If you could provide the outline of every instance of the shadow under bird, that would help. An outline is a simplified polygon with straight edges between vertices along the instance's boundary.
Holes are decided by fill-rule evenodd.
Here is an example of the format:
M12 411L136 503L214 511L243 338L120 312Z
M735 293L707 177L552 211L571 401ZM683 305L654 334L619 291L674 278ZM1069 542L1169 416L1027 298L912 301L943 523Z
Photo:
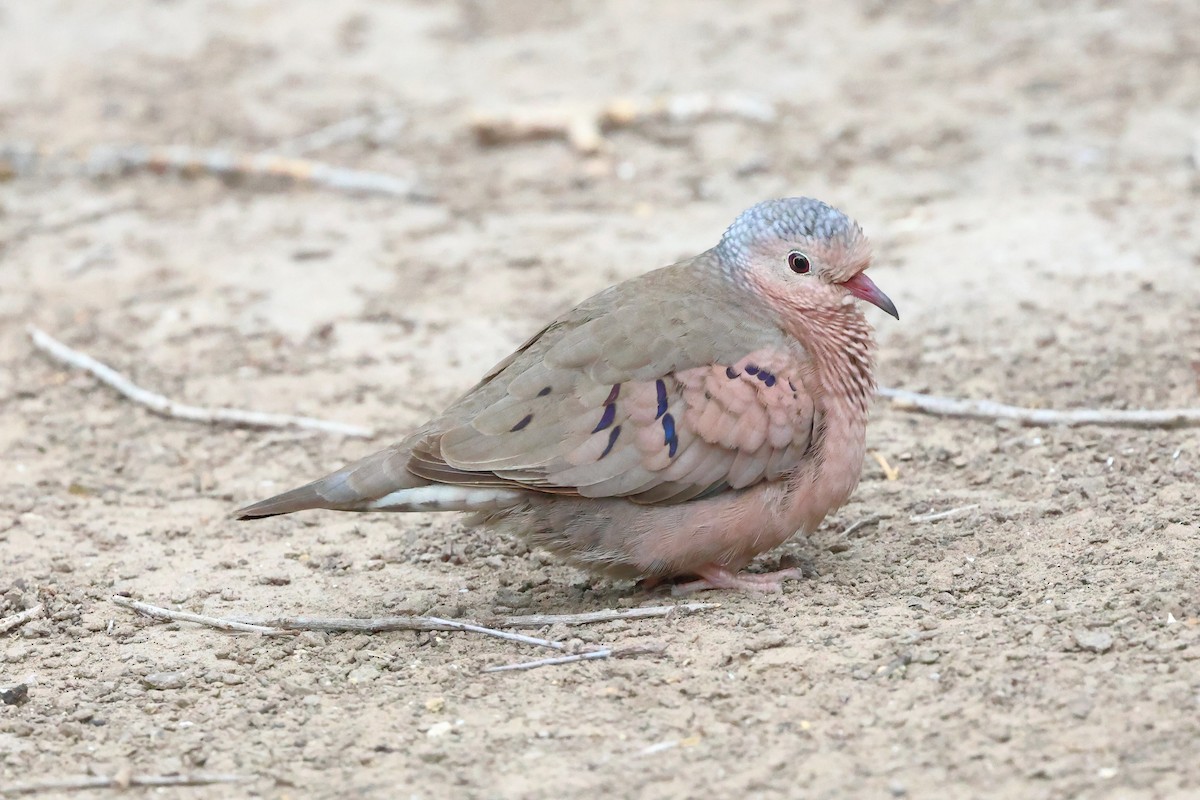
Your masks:
M619 577L661 580L689 578L675 586L677 594L707 589L777 591L798 569L756 574L742 571L753 558L801 532L809 534L853 493L862 469L868 408L874 394L872 334L856 297L899 319L893 302L865 275L872 253L860 226L838 210L811 198L786 198L762 202L739 215L712 250L605 289L549 323L445 410L403 440L309 484L238 510L240 520L314 509L350 511L471 511L474 524L500 525L584 568Z

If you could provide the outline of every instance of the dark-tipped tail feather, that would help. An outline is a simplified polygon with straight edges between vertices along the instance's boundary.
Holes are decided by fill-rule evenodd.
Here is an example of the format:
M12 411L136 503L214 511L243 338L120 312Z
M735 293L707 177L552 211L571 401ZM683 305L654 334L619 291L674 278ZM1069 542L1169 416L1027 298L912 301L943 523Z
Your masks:
M233 514L238 519L256 519L312 509L325 509L349 511L372 510L368 507L372 501L400 489L421 485L426 482L409 474L404 466L407 460L407 452L391 448L366 457L318 480L240 509Z
M320 494L317 488L322 481L317 481L244 507L234 512L234 517L239 520L243 520L263 518L311 509L331 508L329 501Z

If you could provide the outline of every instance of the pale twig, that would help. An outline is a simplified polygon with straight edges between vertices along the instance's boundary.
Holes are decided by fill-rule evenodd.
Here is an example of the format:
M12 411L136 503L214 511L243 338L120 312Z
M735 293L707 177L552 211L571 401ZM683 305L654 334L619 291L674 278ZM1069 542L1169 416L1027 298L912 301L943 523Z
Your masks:
M254 623L172 610L115 595L111 599L116 604L152 618L174 622L190 622L226 631L255 633L265 636L289 635L302 631L341 632L377 632L401 630L438 631L462 631L561 651L566 648L566 643L490 628L472 623L433 617L398 617L367 619L343 618L282 618ZM659 642L616 648L605 647L586 652L533 661L489 667L481 670L486 673L530 669L539 667L612 657L625 657L647 654L661 655L667 647ZM632 618L628 616L612 616L621 612L606 611L575 615L541 615L541 625L548 620L578 624L595 621ZM630 610L656 613L642 613L642 617L663 616L678 608L693 610L716 607L716 604L693 603L677 606ZM520 625L529 624L533 617L509 618Z
M379 633L401 631L461 631L481 633L503 639L561 650L565 646L561 643L498 630L474 624L433 617L402 616L398 617L364 618L326 618L292 617L268 619L255 619L246 623L267 626L275 636L280 633L309 632L337 633L342 632L369 633Z
M226 631L258 633L263 636L288 635L303 631L373 633L404 630L423 631L456 631L476 633L502 639L561 651L567 647L565 643L501 630L472 623L433 617L341 618L319 618L297 617L250 621L221 618L173 610L133 600L116 594L111 600L116 604L152 618L174 622L190 622ZM662 606L620 611L608 610L583 614L559 615L536 615L500 618L494 624L504 627L539 627L552 624L585 624L594 622L666 616L674 612L686 613L714 608L720 604L690 603L673 606ZM605 648L566 656L487 668L483 672L532 669L536 667L602 658L664 653L665 645L655 643L619 648Z
M682 604L633 608L621 610L609 609L599 611L574 614L542 614L502 617L489 620L490 624L503 628L537 628L557 624L570 625L580 625L612 621L664 617L679 614L686 614L720 607L720 603L684 603Z
M898 479L900 475L899 470L891 465L883 454L877 451L871 451L870 454L879 465L885 476L886 480L890 481L894 481Z
M576 654L494 666L486 667L481 670L482 673L495 673L499 672L527 670L541 667L581 662L581 661L602 659L612 656L613 650L606 648Z
M580 103L528 108L497 113L477 112L471 117L470 126L480 142L489 145L548 138L565 138L577 151L587 154L598 152L605 148L604 131L630 127L651 120L665 120L671 122L690 122L703 118L739 118L761 123L769 123L775 120L776 110L770 103L747 96L698 93L638 100L621 98L595 105Z
M1024 408L985 400L971 400L936 396L899 389L882 387L877 390L879 395L890 400L893 408L946 417L958 417L996 421L1007 420L1027 426L1083 426L1087 425L1140 428L1171 428L1200 426L1200 408L1183 409L1141 410L1072 409L1068 410Z
M0 620L0 634L4 634L11 630L15 629L42 615L45 607L39 603L29 608Z
M251 622L178 611L133 600L125 596L114 595L112 602L152 618L175 622L189 622L230 632L246 632L269 636L291 635L306 631L331 632L359 632L372 633L403 630L426 631L456 631L476 633L515 642L561 650L565 648L564 643L486 627L472 623L433 617L397 617L373 619L338 619L284 618L261 622Z
M263 635L278 635L284 632L275 628L180 611L173 610L137 601L122 595L114 595L111 599L113 603L154 619L173 622L189 622L229 632L257 633Z
M566 646L564 643L486 627L471 623L467 623L433 617L426 617L432 623L445 626L442 630L460 631L477 633L511 641L559 650L563 650Z
M41 782L21 783L0 786L0 796L11 797L49 792L58 792L93 789L123 789L131 787L158 787L199 786L245 782L256 779L254 777L229 774L194 773L177 775L140 775L86 776Z
M333 633L341 632L374 633L401 631L457 631L474 632L523 643L562 649L563 643L499 630L497 628L531 628L559 624L574 625L616 620L662 617L674 612L685 613L719 607L719 604L697 603L630 609L624 611L608 610L580 614L558 615L536 615L499 618L490 621L493 627L429 616L406 616L371 618L323 618L301 617L266 618L219 618L168 609L143 603L117 594L112 600L117 604L162 620L191 622L223 630L275 635L305 631Z
M159 394L140 387L110 367L83 353L70 348L36 327L28 326L27 331L35 347L62 363L84 370L128 399L163 417L196 422L258 428L287 428L316 430L353 437L369 438L375 435L373 430L359 426L308 417L226 408L206 408L179 403Z
M636 755L640 757L652 756L679 747L689 747L694 746L700 743L701 739L700 735L694 735L683 739L668 740L649 745L641 749Z
M7 175L24 176L36 172L42 161L65 162L69 168L92 178L109 178L133 172L145 171L160 174L170 173L186 177L207 174L226 179L274 179L354 194L382 195L422 201L433 197L415 182L384 173L344 168L313 160L285 157L268 153L249 154L213 149L204 150L183 146L152 146L130 145L93 148L83 160L52 155L35 146L8 145L0 147L0 180Z
M944 511L912 516L909 522L916 523L921 523L935 521L961 515L978 508L980 504L972 504L964 506L952 508Z
M660 655L666 651L666 645L659 643L652 643L616 648L605 648L569 655L503 665L499 665L483 668L480 672L487 673L527 670L547 666L551 666L612 657L621 658L647 654Z
M440 618L424 617L401 616L395 617L361 618L323 618L301 617L265 618L249 617L235 617L237 621L265 626L279 632L370 633L381 633L403 631L421 631L425 632L459 630L455 627L448 627Z
M208 174L227 179L277 179L355 194L383 195L413 200L429 200L430 195L418 187L415 182L383 173L343 168L318 161L270 154L246 154L220 150L204 150L183 146L147 147L141 145L94 149L85 162L84 171L93 177L114 175L141 170L157 173L170 173L186 176Z
M437 631L460 630L459 623L432 617L401 616L372 618L329 618L295 617L274 618L238 617L237 621L285 630L335 633L340 632L376 633L407 630L420 631ZM674 614L685 614L721 607L714 603L686 603L682 604L615 610L611 609L575 614L542 614L491 618L486 621L491 628L540 628L556 624L581 625L612 621L664 617Z
M881 521L883 517L879 515L874 515L855 521L845 528L841 533L841 537L848 538L853 533L859 529L868 525L875 524Z
M456 631L477 633L511 641L559 650L565 647L563 643L500 630L472 623L427 616L407 616L401 617L366 618L325 618L295 617L277 618L265 620L256 619L246 624L255 624L267 627L273 636L282 633L309 632L335 633L339 632L378 633L398 631Z
M874 515L856 521L850 524L839 532L837 540L831 543L827 549L832 553L842 553L852 548L849 542L852 535L857 531L865 526L877 523L884 518L880 515Z

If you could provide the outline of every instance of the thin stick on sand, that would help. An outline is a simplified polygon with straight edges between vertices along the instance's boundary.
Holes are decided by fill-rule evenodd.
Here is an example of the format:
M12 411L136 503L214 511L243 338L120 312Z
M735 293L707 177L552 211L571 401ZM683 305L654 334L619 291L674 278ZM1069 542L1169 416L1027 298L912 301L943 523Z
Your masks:
M433 617L418 617L405 616L372 618L323 618L301 617L259 618L236 618L240 622L286 631L379 633L405 630L434 631L467 630L462 623ZM612 609L574 614L540 614L519 616L497 617L486 620L490 629L522 629L540 628L558 624L570 626L624 620L631 620L682 615L720 607L717 603L685 603L676 605L645 607L618 610Z
M685 123L707 118L738 118L767 125L775 120L777 113L773 105L757 98L737 95L697 93L642 99L617 98L600 104L570 103L510 109L495 113L480 111L473 114L469 123L478 141L486 146L549 138L564 138L581 154L594 154L606 148L604 132L656 120Z
M376 633L408 630L412 631L469 632L520 643L560 650L566 648L564 643L501 630L472 623L427 616L411 617L359 618L320 618L296 617L275 619L268 622L269 636L302 632L345 632Z
M539 628L556 624L580 625L611 621L666 617L676 614L687 614L721 607L715 603L694 603L570 614L500 617L489 620L491 627L427 616L407 616L372 618L324 618L302 617L264 618L220 618L169 609L144 603L121 595L114 595L113 603L160 620L191 622L226 631L259 633L263 635L279 635L298 632L328 632L378 633L400 631L467 631L495 633L498 628ZM545 646L546 640L536 640L516 634L506 634L500 637Z
M311 617L255 618L222 618L169 609L149 604L120 595L111 597L116 604L152 618L176 622L189 622L231 632L247 632L270 636L304 632L328 632L380 633L398 631L454 631L477 632L519 642L561 649L560 643L497 630L501 628L539 628L556 624L580 625L611 621L666 617L676 614L687 614L721 607L715 603L695 603L571 614L500 617L490 620L491 626L427 616L407 616L372 618L317 618Z
M254 780L253 776L221 774L195 773L175 775L139 775L85 776L40 782L18 783L0 787L0 797L13 797L50 792L78 791L92 789L125 789L131 787L166 787L199 786L238 783Z
M397 617L374 620L296 618L275 620L273 625L264 625L174 610L137 601L121 595L114 595L111 599L116 604L155 619L174 622L189 622L229 632L257 633L263 636L293 635L304 631L341 632L378 632L403 630L426 631L457 631L477 633L509 641L561 650L567 647L564 643L486 627L467 622L431 617Z
M110 600L117 605L132 610L139 614L155 619L172 622L189 622L229 632L257 633L264 635L278 635L285 632L275 628L169 609L137 601L122 595L113 595Z
M961 515L979 508L981 504L971 504L966 506L957 507L938 512L911 516L910 523L922 523L942 520Z
M622 610L608 609L599 611L574 614L542 614L502 617L488 620L494 627L507 628L537 628L557 624L572 626L622 620L629 620L684 615L721 607L719 603L683 603L675 605L630 608Z
M891 401L891 406L897 410L922 413L943 417L955 417L994 421L1007 420L1031 427L1062 426L1072 427L1089 425L1115 427L1146 428L1176 428L1200 426L1200 408L1154 410L1058 409L1033 409L999 403L987 400L971 400L936 396L892 388L880 387L877 394Z
M313 430L353 437L370 438L375 435L372 429L354 425L308 417L226 408L208 408L184 404L138 386L116 370L84 353L74 350L36 327L28 326L27 331L34 346L59 362L85 371L126 398L163 417L195 422L254 428L281 428Z
M379 172L344 168L319 161L267 153L249 154L216 149L199 149L186 146L158 146L124 145L93 148L83 159L51 153L36 146L17 144L0 145L0 177L34 175L45 165L62 163L68 172L77 172L92 178L110 178L141 171L187 177L208 174L227 180L265 180L283 181L352 194L388 196L417 201L430 201L434 196L414 181Z
M614 654L610 648L596 650L564 656L541 659L530 661L486 667L481 670L482 673L494 673L506 671L516 671L527 670L545 666L559 665L606 658Z
M225 631L255 633L264 636L290 635L304 631L373 633L404 630L425 631L462 631L561 651L566 649L566 643L501 630L472 623L433 617L341 618L320 618L294 617L250 622L173 610L115 595L111 599L115 604L155 619L174 622L189 622ZM496 624L511 627L544 626L552 624L584 624L606 621L670 616L674 613L689 613L718 607L718 604L691 603L672 606L662 606L620 611L613 610L567 615L534 615L498 619ZM655 643L615 648L605 647L585 652L526 662L489 667L481 671L488 673L533 668L611 657L626 657L647 654L661 655L667 647L663 644Z
M470 623L466 623L432 617L427 617L431 622L444 626L443 630L471 632L526 644L545 647L557 650L562 650L566 647L565 643L495 629Z
M621 658L642 655L662 655L666 650L666 645L659 643L652 643L616 648L603 648L570 655L535 660L487 667L480 671L484 673L493 673L509 671L522 671L547 666L553 666L612 657Z
M879 515L873 515L858 520L848 525L840 534L844 538L848 538L859 529L869 525L875 524L883 520L883 516Z
M277 635L300 632L345 633L362 633L371 634L404 631L426 632L468 630L465 626L469 624L434 617L412 616L403 616L368 618L319 618L299 616L275 618L239 617L233 619L246 624L263 626L272 631L266 635Z

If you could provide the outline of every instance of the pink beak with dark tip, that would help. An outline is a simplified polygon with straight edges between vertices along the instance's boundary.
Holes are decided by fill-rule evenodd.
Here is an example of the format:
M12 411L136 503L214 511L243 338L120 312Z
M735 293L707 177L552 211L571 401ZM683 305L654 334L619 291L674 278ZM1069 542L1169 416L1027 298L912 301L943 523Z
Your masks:
M899 319L898 312L892 300L878 288L874 282L861 272L841 284L851 293L851 294L876 306L895 318Z

